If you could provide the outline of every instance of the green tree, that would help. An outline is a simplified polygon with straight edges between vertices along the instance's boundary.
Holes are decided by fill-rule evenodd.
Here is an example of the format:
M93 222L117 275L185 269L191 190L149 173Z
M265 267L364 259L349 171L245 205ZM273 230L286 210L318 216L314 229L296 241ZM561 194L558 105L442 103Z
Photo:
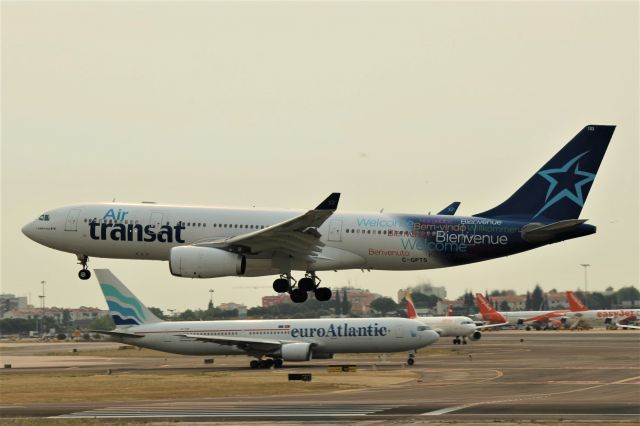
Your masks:
M629 286L627 287L623 287L618 290L615 294L618 304L622 304L623 302L630 301L633 307L635 306L637 301L640 301L640 291L633 286Z
M537 284L533 291L531 295L531 301L532 309L537 310L541 309L541 307L543 307L544 300L544 296L542 288Z
M506 300L504 300L500 303L500 307L499 311L507 312L512 310L511 309L510 306Z
M335 295L334 308L335 314L336 316L340 316L342 313L342 306L341 302L340 293L339 291L336 291Z
M115 324L112 319L111 315L105 315L95 319L88 325L88 329L93 330L103 330L107 331L115 329Z
M398 309L398 305L391 298L387 297L380 297L373 300L370 305L370 308L382 314L383 316L390 312L392 312Z
M347 296L347 292L346 288L343 288L342 307L342 311L343 315L348 315L350 314L352 305Z
M148 307L149 311L150 311L160 319L164 320L168 320L168 318L163 312L160 308L154 307Z
M531 294L528 290L526 294L525 305L525 310L533 310L532 305Z

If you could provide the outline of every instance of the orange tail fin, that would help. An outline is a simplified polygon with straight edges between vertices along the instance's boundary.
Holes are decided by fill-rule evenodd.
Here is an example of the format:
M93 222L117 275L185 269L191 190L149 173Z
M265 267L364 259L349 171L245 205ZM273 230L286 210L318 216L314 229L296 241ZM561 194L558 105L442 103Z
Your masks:
M408 289L406 290L405 291L405 297L407 308L407 316L409 319L413 319L417 318L417 314L413 303L410 291Z
M568 301L571 311L585 311L589 309L579 300L579 299L572 291L566 291L566 297Z
M507 322L507 319L503 315L496 311L489 301L480 293L476 293L476 303L481 314L484 320L493 323L500 323Z

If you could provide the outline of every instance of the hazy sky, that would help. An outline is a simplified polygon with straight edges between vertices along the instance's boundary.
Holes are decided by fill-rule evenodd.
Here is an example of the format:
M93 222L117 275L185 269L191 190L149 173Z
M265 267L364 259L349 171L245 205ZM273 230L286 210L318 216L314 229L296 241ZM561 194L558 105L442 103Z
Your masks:
M302 3L2 2L2 291L28 296L37 305L41 279L47 282L47 305L106 307L96 281L79 281L75 256L43 247L23 236L20 227L48 209L74 203L113 200L214 205L312 208L334 190L342 193L340 211L435 212L455 200L463 201L458 214L467 215L486 210L504 200L588 123L618 125L582 214L599 233L509 257L455 268L408 272L324 272L323 284L366 288L393 297L398 289L425 281L446 286L450 296L459 296L465 289L508 288L524 291L539 283L546 289L574 289L584 284L581 263L589 263L589 290L638 284L638 212L639 71L638 2L398 3ZM147 305L178 309L205 308L213 287L216 303L230 301L259 305L261 296L272 294L273 277L194 280L171 277L166 262L96 259L89 266L111 268Z

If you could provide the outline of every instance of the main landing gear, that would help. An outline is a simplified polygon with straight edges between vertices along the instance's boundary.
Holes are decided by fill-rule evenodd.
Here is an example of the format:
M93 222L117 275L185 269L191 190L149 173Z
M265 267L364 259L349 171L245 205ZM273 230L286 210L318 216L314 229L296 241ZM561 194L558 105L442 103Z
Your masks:
M327 301L331 299L332 293L328 287L320 287L321 280L315 275L315 272L306 272L305 277L297 281L289 274L284 274L273 282L273 288L275 292L282 293L288 292L292 301L295 303L302 303L306 301L308 297L308 292L314 292L315 298L319 301Z
M466 337L463 337L462 340L459 336L453 339L453 344L462 344L466 345L467 343Z
M91 273L87 265L89 259L88 256L84 255L77 255L78 263L78 264L82 265L82 269L78 272L78 275L81 280L87 280L91 277Z
M273 359L269 358L264 360L262 359L258 359L250 361L250 369L267 369L272 367L278 368L282 368L283 364L283 360L279 358Z

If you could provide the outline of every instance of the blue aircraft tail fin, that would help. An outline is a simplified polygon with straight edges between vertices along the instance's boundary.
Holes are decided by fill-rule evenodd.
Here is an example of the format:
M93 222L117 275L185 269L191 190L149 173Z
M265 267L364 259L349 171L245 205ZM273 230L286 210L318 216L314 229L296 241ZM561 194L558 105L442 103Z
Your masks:
M110 314L116 326L137 325L148 323L161 322L162 320L155 316L125 285L108 269L95 269L96 276L109 308Z
M543 222L552 222L578 218L585 202L609 143L615 129L614 125L589 125L584 128L549 161L508 199L501 204L487 211L477 214L473 216L497 219L532 220Z
M456 212L458 208L461 203L457 201L452 203L448 206L443 209L439 212L436 214L441 215L455 215Z

